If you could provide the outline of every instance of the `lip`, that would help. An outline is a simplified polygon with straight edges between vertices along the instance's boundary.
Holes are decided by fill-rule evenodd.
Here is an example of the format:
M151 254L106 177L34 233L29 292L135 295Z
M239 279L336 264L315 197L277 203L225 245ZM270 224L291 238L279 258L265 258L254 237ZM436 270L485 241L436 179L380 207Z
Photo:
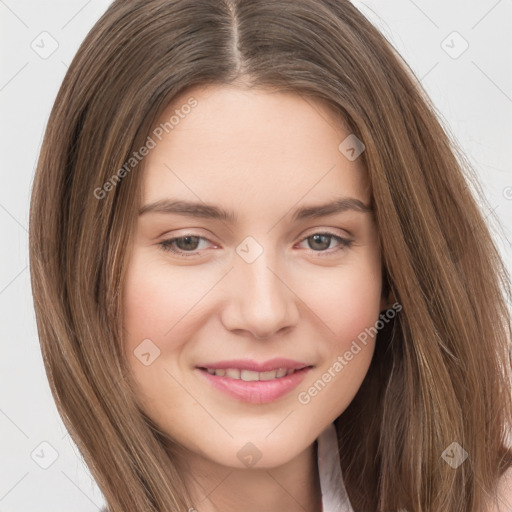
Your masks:
M234 368L242 370L248 370L262 372L275 370L279 368L292 369L296 370L304 368L311 365L294 360L285 358L275 358L262 362L258 362L254 360L244 359L222 361L197 365L197 368L214 369L223 369Z
M293 373L289 375L271 380L265 381L246 381L209 374L203 367L195 369L211 386L233 398L243 402L255 404L262 404L274 401L284 396L290 392L302 382L306 375L312 368L312 365L297 370ZM226 366L231 368L252 369L238 366ZM218 365L213 368L222 369Z

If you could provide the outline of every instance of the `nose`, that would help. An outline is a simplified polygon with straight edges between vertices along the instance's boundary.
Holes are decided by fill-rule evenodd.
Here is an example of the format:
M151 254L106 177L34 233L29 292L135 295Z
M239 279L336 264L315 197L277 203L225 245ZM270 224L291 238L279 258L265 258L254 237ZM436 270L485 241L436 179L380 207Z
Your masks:
M274 257L270 257L270 251L264 250L262 254L250 264L240 257L235 259L234 268L230 275L230 280L226 288L228 297L225 308L222 313L222 321L226 329L240 334L249 333L258 340L263 340L293 328L298 323L299 313L297 306L297 298L287 281L287 273Z

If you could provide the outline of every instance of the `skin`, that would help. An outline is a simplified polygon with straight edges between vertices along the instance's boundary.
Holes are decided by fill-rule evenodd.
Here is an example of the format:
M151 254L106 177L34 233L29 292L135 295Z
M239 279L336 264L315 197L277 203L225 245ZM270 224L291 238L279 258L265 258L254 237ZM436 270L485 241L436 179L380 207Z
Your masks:
M370 336L366 345L306 405L298 400L298 394L312 386L350 347L353 340L368 327L373 326L388 302L381 295L381 262L377 230L371 213L349 211L292 222L294 208L325 203L341 197L354 197L369 205L370 191L361 157L350 162L337 148L349 134L340 118L322 102L294 94L228 86L193 87L173 100L156 124L163 123L192 96L199 102L146 156L142 188L142 206L167 198L212 203L236 213L236 222L149 211L139 216L129 256L123 299L126 354L137 385L137 398L146 414L165 432L187 450L185 475L195 498L191 506L200 511L321 511L321 497L315 440L325 428L345 410L357 392L367 372L376 342ZM297 388L272 403L246 404L214 389L198 373L196 365L227 359L247 358L262 361L280 356L315 366ZM250 264L235 251L247 236L252 236L264 251ZM147 367L133 353L144 339L150 339L161 352ZM248 467L236 455L250 441L262 456L255 465ZM173 248L195 254L183 257L163 248L161 241L187 235L205 238L175 242ZM327 231L335 235L315 241L312 235ZM349 248L341 245L336 236L353 241Z

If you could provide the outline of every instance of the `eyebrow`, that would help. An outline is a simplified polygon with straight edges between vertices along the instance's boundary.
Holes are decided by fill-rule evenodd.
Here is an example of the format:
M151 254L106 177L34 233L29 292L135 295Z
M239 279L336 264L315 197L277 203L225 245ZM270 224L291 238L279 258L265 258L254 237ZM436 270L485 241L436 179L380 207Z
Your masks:
M229 223L235 223L237 219L237 215L232 211L226 210L214 205L201 202L192 202L180 200L164 199L144 205L139 211L139 216L151 212L167 214L172 214L223 221ZM338 213L349 211L354 211L362 213L373 213L373 208L360 200L355 198L345 197L323 204L303 207L293 210L292 222L296 222L305 219L318 218Z

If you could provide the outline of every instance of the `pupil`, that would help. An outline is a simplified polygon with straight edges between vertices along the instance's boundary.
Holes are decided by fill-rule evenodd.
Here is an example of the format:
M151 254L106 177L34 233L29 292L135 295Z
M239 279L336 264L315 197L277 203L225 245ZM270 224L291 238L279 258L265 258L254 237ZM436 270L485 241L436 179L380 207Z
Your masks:
M326 235L319 234L315 235L314 235L310 238L313 238L313 245L317 242L319 238L323 238L327 240L327 244L323 244L320 242L321 247L315 247L318 249L325 249L329 247L329 241L330 235Z
M181 238L176 241L177 244L179 248L185 250L190 249L188 250L193 249L192 250L197 248L197 244L199 237L193 236L187 236ZM190 242L191 240L197 242L194 244L195 243L191 244L194 245L193 247L187 246L187 242ZM180 245L185 245L185 247L179 247ZM186 243L182 244L182 242Z

